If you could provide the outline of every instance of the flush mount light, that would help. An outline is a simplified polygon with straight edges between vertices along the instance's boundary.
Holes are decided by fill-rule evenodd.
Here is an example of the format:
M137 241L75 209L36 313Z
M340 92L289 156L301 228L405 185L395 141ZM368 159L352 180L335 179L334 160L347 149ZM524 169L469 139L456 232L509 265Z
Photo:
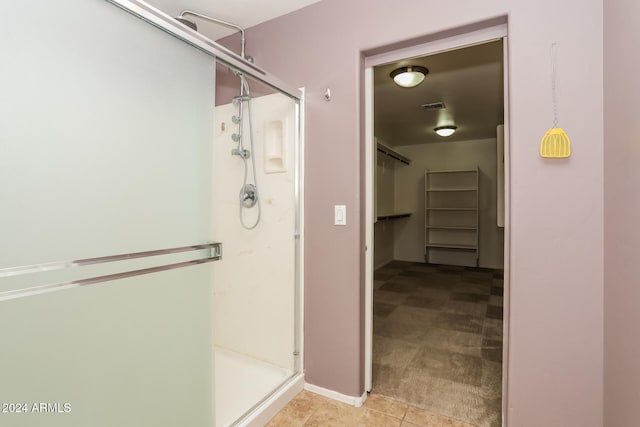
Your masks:
M408 88L417 86L423 81L426 75L429 72L427 68L420 66L407 66L396 69L390 73L390 77L393 78L394 82L399 86Z
M446 137L451 136L456 131L457 127L457 126L450 125L448 126L441 126L434 128L434 130L439 136Z

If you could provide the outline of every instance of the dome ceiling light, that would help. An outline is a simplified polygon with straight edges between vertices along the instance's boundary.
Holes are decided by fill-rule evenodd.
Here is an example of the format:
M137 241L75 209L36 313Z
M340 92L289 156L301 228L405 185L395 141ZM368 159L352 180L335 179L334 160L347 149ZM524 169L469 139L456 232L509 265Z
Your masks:
M441 126L434 128L434 130L439 136L446 137L450 136L456 132L457 126L451 125L447 125L449 126Z
M422 82L429 71L426 67L418 66L406 66L394 70L390 73L390 77L393 78L394 82L399 86L409 88L414 87L418 85Z

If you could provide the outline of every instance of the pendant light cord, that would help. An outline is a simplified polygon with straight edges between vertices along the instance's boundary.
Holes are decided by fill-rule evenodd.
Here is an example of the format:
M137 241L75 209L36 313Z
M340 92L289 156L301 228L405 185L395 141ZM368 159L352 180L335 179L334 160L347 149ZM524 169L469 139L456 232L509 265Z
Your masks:
M557 50L557 45L554 41L551 46L551 68L552 92L553 114L554 118L553 123L553 127L556 128L558 127L557 100L556 95L557 95L556 82L556 74Z

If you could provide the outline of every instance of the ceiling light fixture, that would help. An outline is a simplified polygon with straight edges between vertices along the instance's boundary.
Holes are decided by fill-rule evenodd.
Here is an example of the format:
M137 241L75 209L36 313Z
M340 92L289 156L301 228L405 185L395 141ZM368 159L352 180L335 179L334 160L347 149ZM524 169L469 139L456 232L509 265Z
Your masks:
M406 66L394 70L390 73L390 77L393 78L394 82L399 86L408 88L417 86L423 81L426 75L430 71L426 68L421 66Z
M451 136L456 131L457 127L458 126L449 125L447 126L441 126L434 128L434 130L439 136L446 137Z

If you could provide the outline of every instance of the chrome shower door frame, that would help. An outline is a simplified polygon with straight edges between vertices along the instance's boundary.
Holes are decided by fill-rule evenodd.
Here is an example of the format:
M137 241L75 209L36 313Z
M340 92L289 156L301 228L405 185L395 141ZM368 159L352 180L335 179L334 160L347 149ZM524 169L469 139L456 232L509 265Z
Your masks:
M294 235L296 244L295 253L295 317L294 322L296 355L297 359L295 368L298 373L303 371L303 343L302 328L303 316L303 246L303 195L304 123L304 109L303 98L304 90L293 87L226 48L218 44L199 33L178 23L174 18L146 3L138 0L106 0L152 25L212 56L218 61L242 73L291 98L295 101L296 116L295 153L295 224Z

